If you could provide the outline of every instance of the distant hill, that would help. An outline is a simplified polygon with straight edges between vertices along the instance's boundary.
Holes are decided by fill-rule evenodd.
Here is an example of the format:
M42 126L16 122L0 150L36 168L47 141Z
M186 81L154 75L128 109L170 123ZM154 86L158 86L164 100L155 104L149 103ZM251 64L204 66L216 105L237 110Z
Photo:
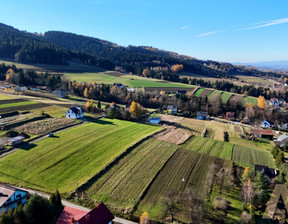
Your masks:
M273 70L279 70L288 71L288 61L267 61L265 62L246 63L242 63L244 65L249 66L253 66L259 68ZM237 65L240 64L242 64L240 63L233 63Z
M183 65L183 71L208 77L232 77L235 75L251 75L262 76L266 75L273 76L281 76L277 73L273 72L264 72L256 69L243 66L237 66L227 63L222 63L214 61L203 61L187 56L167 51L145 46L132 46L124 47L108 41L76 34L58 31L47 31L44 35L28 33L0 23L0 58L10 58L16 62L32 64L34 63L43 64L61 65L66 64L70 61L78 62L89 65L93 65L110 70L114 70L141 75L143 70L147 67L150 71L150 77L179 82L179 76L176 71L170 68L177 65Z

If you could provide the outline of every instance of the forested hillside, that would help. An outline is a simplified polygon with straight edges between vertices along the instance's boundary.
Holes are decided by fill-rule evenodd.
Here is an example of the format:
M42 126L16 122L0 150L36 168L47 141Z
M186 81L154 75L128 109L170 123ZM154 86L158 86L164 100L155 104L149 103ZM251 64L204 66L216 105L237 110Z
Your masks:
M152 47L134 46L123 47L108 41L76 34L57 31L48 31L44 35L28 33L0 23L0 57L13 59L15 62L26 63L57 64L67 64L67 60L75 61L104 68L110 70L114 70L161 79L179 82L180 78L178 72L182 71L203 76L212 77L234 77L234 75L240 75L275 76L280 77L282 73L260 71L253 68L249 68L242 66L234 66L228 63L221 63L213 61L203 61L187 56L180 55L176 53L157 49ZM143 75L144 69L146 71Z
M5 58L13 58L16 62L29 63L57 64L65 64L67 59L71 57L70 53L65 49L46 42L41 39L35 35L14 29L14 28L0 23L0 57Z

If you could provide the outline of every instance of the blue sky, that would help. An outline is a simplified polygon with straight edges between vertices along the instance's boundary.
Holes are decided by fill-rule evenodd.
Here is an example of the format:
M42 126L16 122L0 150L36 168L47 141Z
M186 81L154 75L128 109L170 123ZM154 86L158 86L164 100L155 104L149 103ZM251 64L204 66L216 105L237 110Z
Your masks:
M10 25L21 30L26 30L30 32L44 32L50 30L58 30L76 33L111 41L124 46L132 45L151 46L187 55L201 59L207 59L231 62L250 62L284 60L288 60L288 0L282 0L188 0L99 0L0 0L0 22Z

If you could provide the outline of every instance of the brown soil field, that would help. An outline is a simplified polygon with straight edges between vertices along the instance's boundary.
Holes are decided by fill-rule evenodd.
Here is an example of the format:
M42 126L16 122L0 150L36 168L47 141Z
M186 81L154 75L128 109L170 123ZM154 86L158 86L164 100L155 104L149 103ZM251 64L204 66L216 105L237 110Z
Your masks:
M155 138L159 140L165 141L171 143L179 145L183 143L191 137L191 133L188 132L183 130L184 129L173 127L174 126L170 126L166 125L168 126L164 126L166 130L155 135Z
M206 89L201 93L200 97L205 97L209 95L213 90L211 89Z

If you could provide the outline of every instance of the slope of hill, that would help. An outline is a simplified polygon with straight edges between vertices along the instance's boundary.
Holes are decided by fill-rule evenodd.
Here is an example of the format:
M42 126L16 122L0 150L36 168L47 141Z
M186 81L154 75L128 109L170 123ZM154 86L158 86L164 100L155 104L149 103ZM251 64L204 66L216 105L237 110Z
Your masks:
M46 42L40 39L38 36L21 31L18 30L10 26L4 24L0 24L0 57L7 58L13 58L16 62L31 63L56 64L65 64L67 59L71 58L70 53L65 49Z
M188 72L202 76L211 77L232 77L235 75L279 76L283 75L275 72L268 72L260 71L254 68L249 68L242 66L237 66L227 63L222 63L214 61L204 61L172 52L157 49L152 47L138 46L133 46L123 47L108 41L76 34L57 31L49 31L44 34L31 34L0 23L0 57L13 59L16 62L29 63L52 64L65 65L70 60L111 70L115 69L124 72L131 72L138 75L142 74L143 69L148 68L150 71L150 76L154 78L180 82L179 76L176 71L170 68L176 65L183 64L183 72Z

